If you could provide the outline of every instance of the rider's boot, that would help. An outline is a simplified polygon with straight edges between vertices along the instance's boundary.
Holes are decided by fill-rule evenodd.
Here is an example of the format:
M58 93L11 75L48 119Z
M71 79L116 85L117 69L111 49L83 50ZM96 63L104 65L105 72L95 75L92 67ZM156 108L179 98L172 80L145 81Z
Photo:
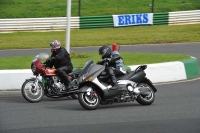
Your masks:
M68 91L71 86L70 84L70 80L68 78L68 74L66 73L66 69L68 68L65 67L60 67L62 68L58 68L57 71L58 76L60 77L65 86L65 90L63 91Z
M68 77L67 75L64 79L65 90L66 92L69 91L72 86L68 78Z
M116 90L120 88L118 84L117 85L117 80L113 70L111 69L113 68L108 68L107 71L109 73L111 80L111 86L110 84L107 88L110 90Z
M65 83L65 90L66 92L70 90L72 87L71 83Z

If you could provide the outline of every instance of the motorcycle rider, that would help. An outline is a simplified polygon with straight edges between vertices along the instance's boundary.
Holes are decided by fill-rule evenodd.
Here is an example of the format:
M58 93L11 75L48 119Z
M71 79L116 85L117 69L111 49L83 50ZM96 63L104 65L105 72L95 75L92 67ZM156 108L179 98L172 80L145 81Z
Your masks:
M57 69L57 73L58 75L64 83L65 85L65 89L66 87L65 91L69 90L71 86L70 82L68 78L68 73L72 72L73 68L73 66L71 62L70 55L66 49L62 47L61 48L61 43L57 40L55 40L50 43L50 45L52 54L50 58L46 61L46 67L52 68L53 66Z
M98 61L97 64L106 65L105 72L106 70L106 72L109 76L111 80L111 87L109 84L108 89L114 90L119 89L119 85L118 87L116 76L118 76L125 75L126 73L126 69L122 58L117 50L116 50L112 52L111 48L108 46L103 46L99 48L99 54L102 58L103 59L102 61Z

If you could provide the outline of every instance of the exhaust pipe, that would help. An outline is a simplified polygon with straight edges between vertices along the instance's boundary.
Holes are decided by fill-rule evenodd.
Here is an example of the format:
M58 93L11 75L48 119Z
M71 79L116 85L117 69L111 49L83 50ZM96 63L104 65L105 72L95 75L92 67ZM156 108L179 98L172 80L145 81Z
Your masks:
M145 95L148 95L152 92L148 89L150 88L144 87L136 87L136 89L135 87L133 91L135 92L133 93Z

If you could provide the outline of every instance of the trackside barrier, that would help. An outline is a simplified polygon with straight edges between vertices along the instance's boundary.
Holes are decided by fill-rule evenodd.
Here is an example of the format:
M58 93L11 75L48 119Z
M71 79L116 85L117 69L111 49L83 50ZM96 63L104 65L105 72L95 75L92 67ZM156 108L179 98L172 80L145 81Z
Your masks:
M66 28L67 21L66 17L56 17L52 18L28 18L10 19L0 19L0 32L18 31L37 31L46 30L44 31L53 30L65 30ZM75 29L79 29L79 17L71 17L70 24L71 28Z
M107 28L114 27L113 20L113 19L112 15L107 15L105 16L84 16L80 17L80 29L84 29L97 28Z
M191 59L180 61L171 62L152 64L147 64L147 69L145 70L145 74L146 72L148 78L154 83L166 82L183 80L198 77L199 75L199 64L197 59L193 57ZM25 69L23 70L0 70L0 90L17 90L21 89L21 87L25 79L29 78L34 77L31 70L29 69ZM135 66L127 66L126 68L128 71L133 70L135 70L138 65L133 65Z
M60 30L66 30L67 21L66 17L54 17L50 18L29 18L9 19L0 19L0 32L8 32L27 31L39 31ZM170 12L153 13L153 25L173 25L194 24L199 24L200 22L200 10L192 10L188 11ZM107 15L103 16L91 16L71 17L70 23L71 29L80 29L101 28L109 28L114 27L112 15Z
M187 11L173 12L169 12L169 25L177 25L192 24L200 24L200 10L193 10L191 11Z

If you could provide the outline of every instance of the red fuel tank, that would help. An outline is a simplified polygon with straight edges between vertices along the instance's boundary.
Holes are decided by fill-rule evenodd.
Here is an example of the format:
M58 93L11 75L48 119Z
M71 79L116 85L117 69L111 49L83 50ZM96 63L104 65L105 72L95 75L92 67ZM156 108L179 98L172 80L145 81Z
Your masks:
M56 69L52 68L49 68L45 70L45 74L48 76L53 76L58 75L56 73Z

